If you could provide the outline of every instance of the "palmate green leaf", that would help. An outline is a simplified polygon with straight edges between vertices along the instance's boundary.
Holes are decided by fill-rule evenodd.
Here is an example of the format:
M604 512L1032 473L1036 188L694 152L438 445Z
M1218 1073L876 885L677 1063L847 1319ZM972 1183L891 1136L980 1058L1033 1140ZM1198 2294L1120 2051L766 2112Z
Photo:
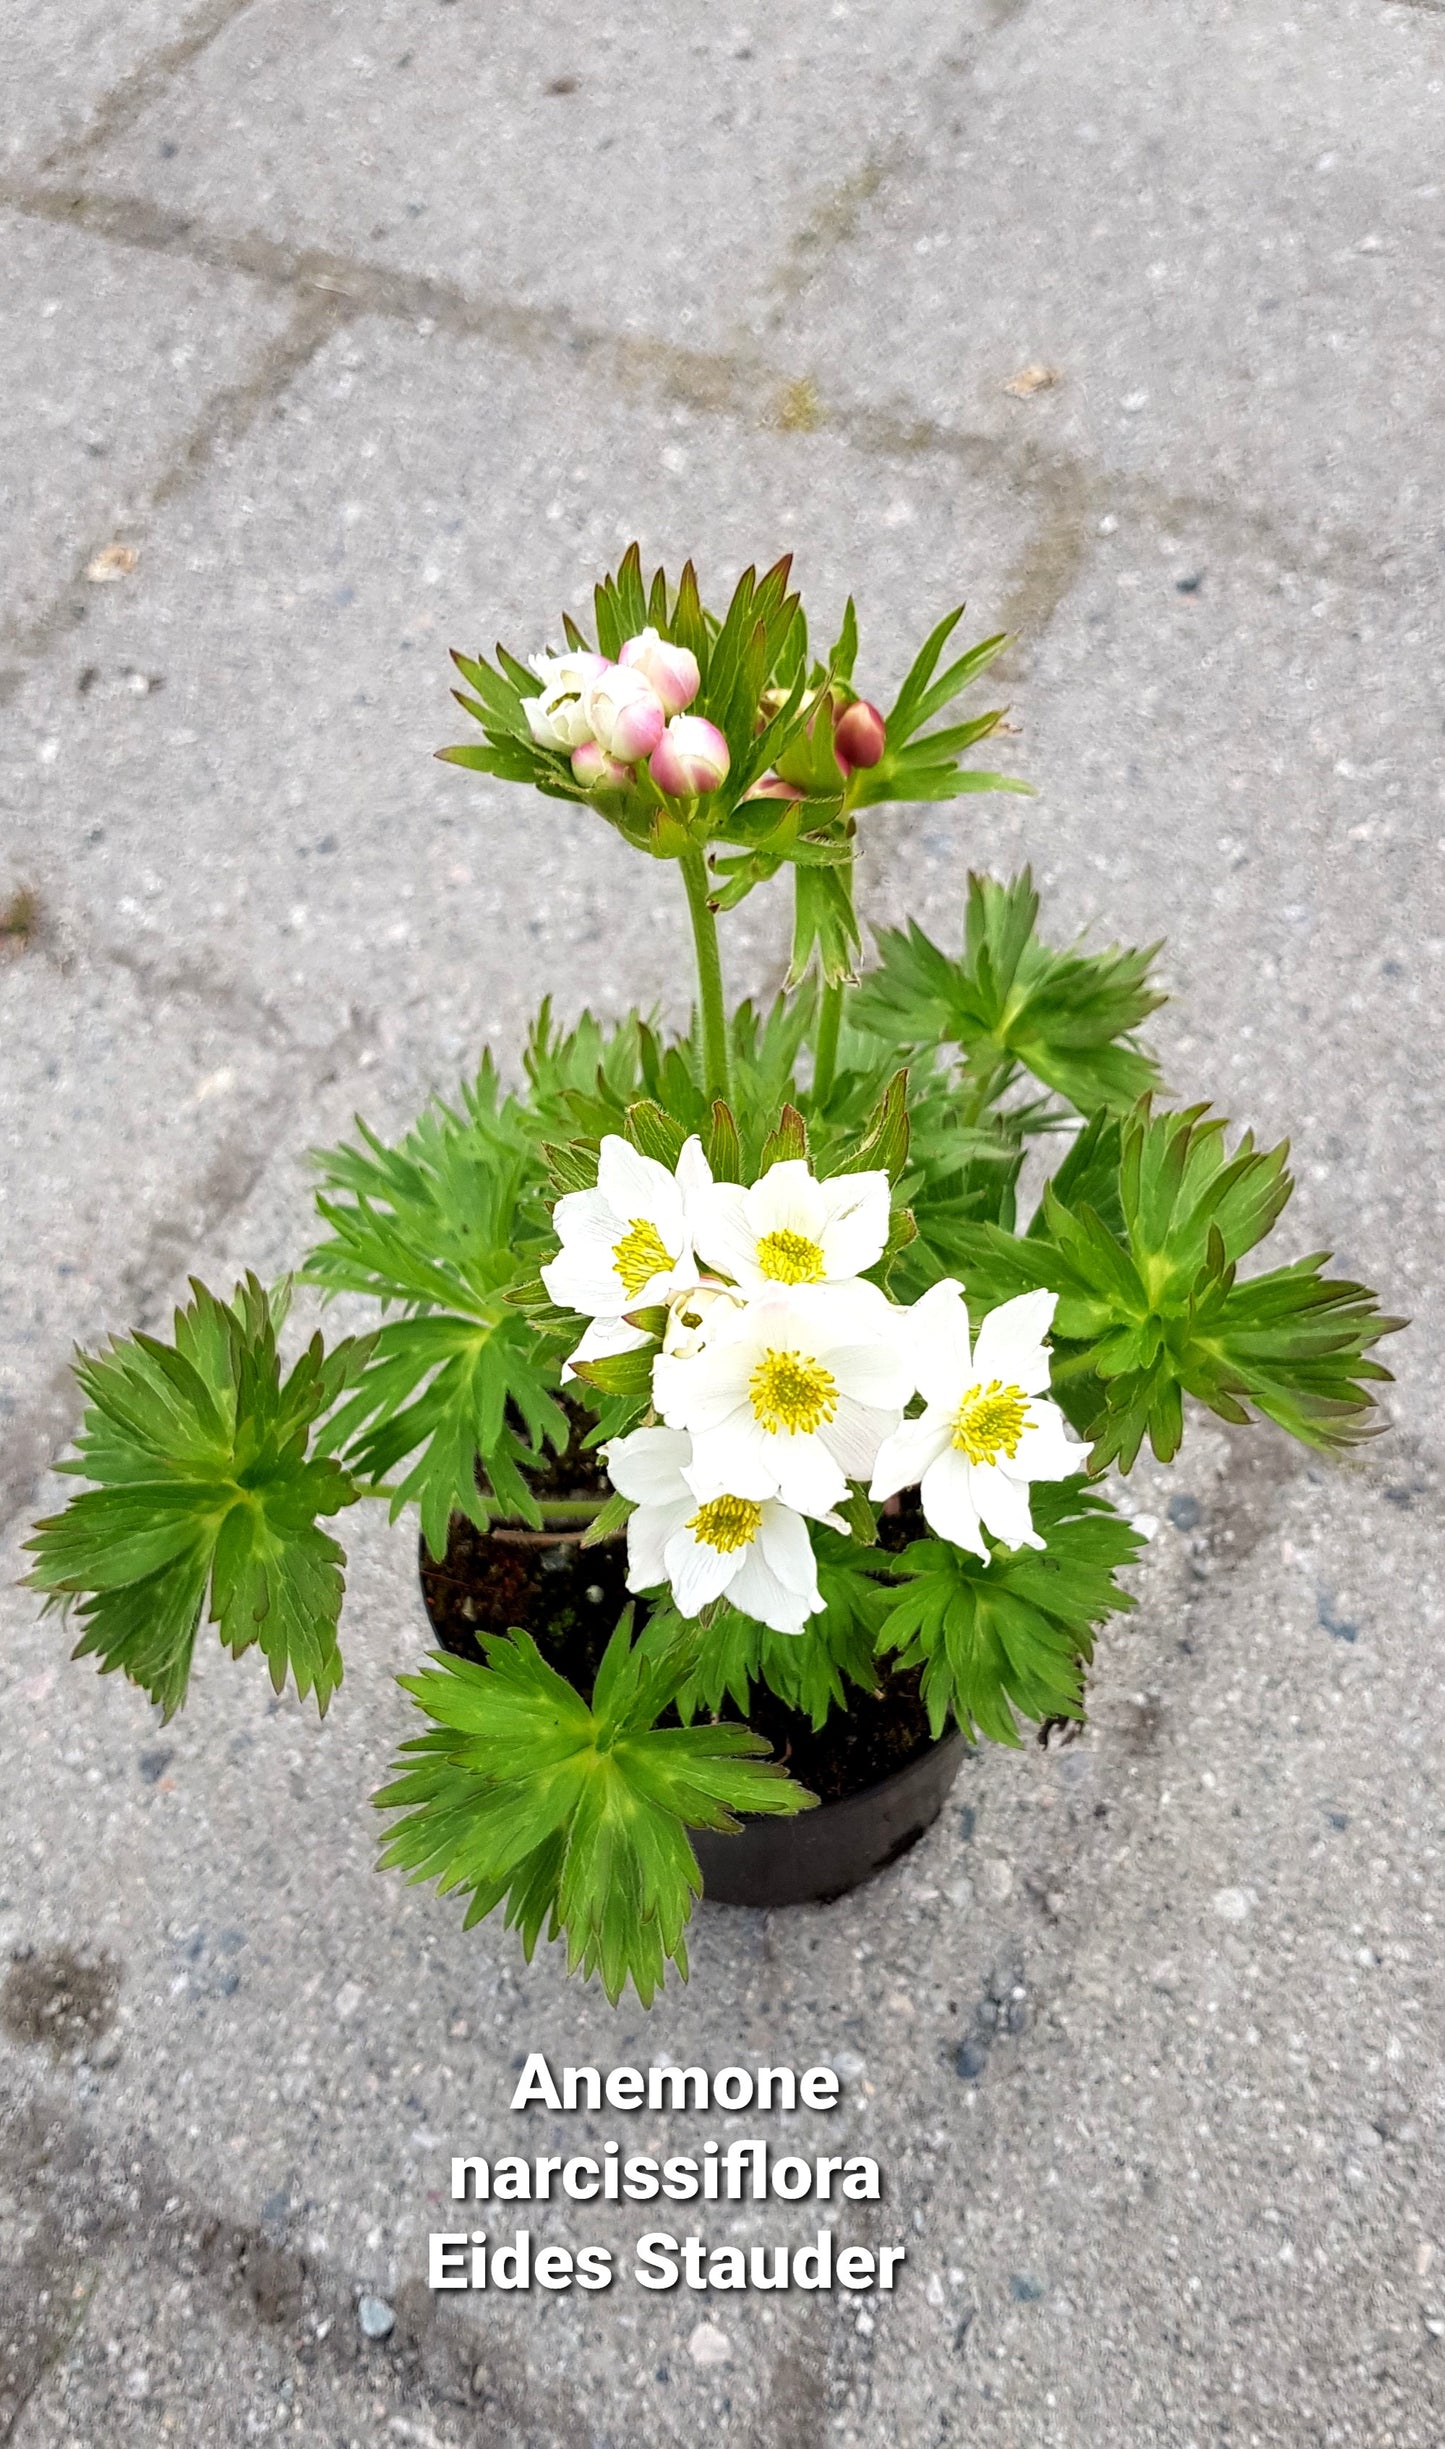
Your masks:
M1102 1122L1080 1137L1022 1240L985 1225L959 1227L955 1250L971 1306L983 1310L1038 1286L1055 1291L1053 1392L1075 1428L1092 1439L1091 1468L1131 1468L1146 1435L1160 1460L1172 1459L1183 1433L1183 1396L1189 1393L1230 1422L1245 1423L1256 1410L1321 1450L1344 1447L1371 1431L1372 1387L1390 1374L1367 1354L1402 1322L1383 1316L1365 1286L1323 1278L1321 1255L1240 1282L1237 1263L1271 1231L1292 1191L1284 1145L1262 1152L1246 1132L1229 1154L1226 1122L1200 1107L1155 1115L1147 1099L1122 1125Z
M1131 1609L1135 1602L1114 1578L1136 1555L1142 1540L1099 1492L1076 1478L1031 1489L1033 1526L1046 1543L1044 1550L994 1548L989 1563L937 1539L918 1541L890 1562L907 1587L896 1598L880 1631L879 1647L900 1652L900 1665L923 1665L922 1694L936 1737L951 1717L966 1733L1017 1746L1019 1719L1083 1716L1083 1671L1092 1656L1094 1631L1111 1615Z
M957 1043L975 1071L992 1079L995 1097L1023 1067L1082 1112L1126 1110L1157 1082L1156 1065L1134 1042L1133 1031L1166 998L1147 981L1158 947L1090 954L1050 949L1036 935L1038 897L1027 869L1008 886L976 873L969 878L963 959L945 956L913 922L906 933L888 931L879 937L881 964L854 997L853 1021L900 1046Z
M570 1969L597 1976L614 2005L630 1979L644 2005L652 2003L670 1960L686 1975L685 1928L702 1885L687 1829L735 1830L738 1812L789 1814L813 1800L767 1758L764 1740L739 1726L658 1726L682 1679L681 1661L652 1658L631 1643L630 1611L620 1622L598 1672L590 1705L550 1667L526 1632L486 1640L486 1666L450 1658L401 1682L433 1724L402 1747L393 1781L375 1797L379 1809L402 1812L385 1841L382 1864L469 1894L468 1925L503 1904L530 1957L540 1936L565 1937Z
M91 1482L61 1513L40 1523L27 1546L37 1559L28 1580L84 1627L76 1651L138 1683L170 1718L185 1698L197 1632L205 1611L234 1655L259 1644L278 1692L290 1674L302 1698L313 1691L323 1712L343 1673L336 1632L343 1592L344 1550L319 1525L361 1494L351 1475L321 1451L323 1418L368 1364L372 1339L349 1339L327 1351L318 1335L283 1377L276 1338L287 1305L249 1276L228 1305L194 1282L191 1303L177 1311L171 1343L141 1333L75 1363L86 1404L76 1455L62 1468Z
M324 1184L317 1206L332 1231L305 1263L304 1276L329 1291L362 1292L405 1311L380 1328L369 1365L327 1428L327 1451L345 1454L349 1468L372 1483L392 1481L392 1516L414 1500L431 1553L442 1555L453 1511L485 1524L489 1503L475 1476L480 1455L495 1502L535 1524L541 1519L525 1475L548 1444L562 1451L569 1432L554 1390L570 1330L554 1318L519 1306L510 1296L536 1286L538 1268L555 1246L549 1216L550 1192L532 1117L501 1091L489 1060L453 1106L434 1102L398 1145L390 1148L359 1123L360 1140L317 1157Z
M807 1715L816 1729L824 1724L832 1709L847 1707L849 1684L872 1692L880 1681L876 1655L879 1633L896 1595L887 1582L891 1560L878 1549L815 1524L811 1528L823 1606L798 1635L778 1634L724 1601L706 1612L706 1620L682 1618L666 1591L652 1594L640 1644L649 1657L682 1674L674 1705L686 1721L717 1713L728 1701L745 1714L755 1684L761 1682L787 1706Z

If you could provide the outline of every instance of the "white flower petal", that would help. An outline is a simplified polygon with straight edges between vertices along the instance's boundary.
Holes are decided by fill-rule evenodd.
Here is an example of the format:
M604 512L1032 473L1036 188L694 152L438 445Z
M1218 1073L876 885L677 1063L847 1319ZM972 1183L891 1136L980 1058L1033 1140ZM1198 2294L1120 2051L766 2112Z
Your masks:
M851 1396L842 1396L833 1417L819 1432L819 1439L849 1479L867 1480L873 1471L881 1445L899 1426L899 1407L877 1408L856 1402Z
M958 1281L946 1278L923 1294L905 1316L908 1353L916 1387L927 1405L956 1410L971 1379L968 1314Z
M902 1335L904 1320L911 1314L895 1308L877 1286L861 1280L798 1286L789 1296L789 1306L813 1339L812 1348L820 1354L845 1345L879 1342L893 1345Z
M688 1498L690 1493L682 1472L691 1459L691 1441L686 1434L667 1427L643 1427L610 1442L602 1451L608 1474L618 1492L639 1506L654 1506L678 1503Z
M798 1517L779 1505L766 1508L758 1539L749 1549L728 1593L733 1606L776 1631L792 1635L801 1632L809 1616L820 1611L823 1603L817 1586L816 1568L806 1531ZM806 1551L806 1560L795 1545L795 1534Z
M705 1604L721 1595L736 1576L743 1550L720 1550L700 1540L684 1525L667 1540L665 1554L667 1573L680 1612L686 1617L694 1617Z
M999 1466L1011 1477L1021 1481L1062 1479L1084 1469L1088 1447L1068 1440L1063 1413L1053 1403L1036 1398L1029 1404L1029 1415L1013 1458L999 1457Z
M777 1468L773 1449L786 1441L767 1435L748 1408L743 1410L715 1430L693 1436L693 1458L684 1476L701 1502L727 1493L762 1501L777 1494ZM827 1504L837 1502L836 1495L830 1495Z
M740 1412L752 1419L747 1389L754 1359L746 1349L729 1340L725 1325L693 1354L660 1353L653 1370L653 1400L668 1425L701 1434L718 1430Z
M811 1598L814 1607L819 1606L816 1559L806 1523L795 1511L777 1502L764 1503L757 1545L773 1571L788 1589Z
M937 1409L926 1411L920 1418L903 1422L884 1442L877 1455L869 1494L875 1501L884 1500L918 1484L929 1467L948 1449L950 1436L949 1417Z
M818 1437L777 1435L768 1439L768 1460L775 1475L776 1493L783 1503L801 1513L820 1516L845 1500L848 1493L847 1475Z
M993 1536L1012 1548L1025 1547L1042 1548L1045 1542L1033 1532L1027 1488L994 1465L975 1465L971 1467L970 1493L983 1525Z
M613 1213L627 1225L640 1218L654 1225L675 1264L685 1240L681 1192L676 1177L657 1161L642 1154L618 1134L604 1136L599 1153L598 1187Z
M746 1219L755 1240L776 1232L793 1232L820 1244L825 1212L819 1186L804 1159L786 1159L775 1162L761 1178L745 1192L744 1205Z
M688 1218L697 1251L710 1266L741 1283L745 1277L752 1290L764 1283L753 1257L756 1237L750 1230L744 1212L745 1189L740 1184L714 1183L689 1195Z
M949 1444L924 1473L920 1482L920 1500L927 1523L938 1536L987 1560L989 1552L981 1532L977 1508L971 1492L971 1471L963 1455Z
M687 1138L679 1155L675 1177L686 1204L693 1197L712 1186L713 1180L711 1168L699 1135L693 1134Z
M832 1348L826 1354L826 1364L841 1393L880 1411L901 1412L912 1392L912 1371L900 1338L890 1333L887 1339Z
M694 1508L689 1494L679 1503L641 1506L629 1519L627 1526L628 1562L627 1587L633 1594L655 1588L669 1579L666 1555L667 1544L683 1526Z
M829 1280L855 1277L877 1262L889 1237L891 1211L891 1185L884 1171L869 1171L830 1178L819 1185L824 1219L820 1236Z
M1057 1304L1056 1293L1040 1290L1017 1296L988 1313L979 1324L973 1354L974 1380L986 1384L996 1379L1030 1394L1045 1393L1050 1383L1049 1355L1045 1343Z

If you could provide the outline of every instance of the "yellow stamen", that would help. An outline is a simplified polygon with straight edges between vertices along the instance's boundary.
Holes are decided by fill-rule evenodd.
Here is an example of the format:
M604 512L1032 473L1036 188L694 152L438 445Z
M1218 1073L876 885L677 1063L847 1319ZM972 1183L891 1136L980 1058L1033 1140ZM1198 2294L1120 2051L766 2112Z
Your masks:
M756 1247L756 1258L759 1269L767 1278L790 1285L820 1281L823 1277L825 1268L824 1252L819 1244L807 1236L787 1229L780 1229L760 1237Z
M613 1248L613 1264L628 1297L635 1297L657 1273L669 1270L675 1263L673 1255L667 1251L654 1225L645 1218L633 1218L629 1230Z
M797 1352L769 1348L754 1368L749 1388L754 1416L768 1433L812 1434L836 1413L838 1398L836 1383L830 1372L818 1361Z
M994 1379L986 1387L978 1383L968 1390L955 1416L952 1428L952 1445L973 1464L992 1464L1001 1451L1012 1461L1027 1422L1028 1398L1020 1388Z
M723 1495L704 1503L687 1524L700 1544L705 1544L722 1553L733 1552L749 1543L756 1537L762 1516L762 1504L730 1495Z

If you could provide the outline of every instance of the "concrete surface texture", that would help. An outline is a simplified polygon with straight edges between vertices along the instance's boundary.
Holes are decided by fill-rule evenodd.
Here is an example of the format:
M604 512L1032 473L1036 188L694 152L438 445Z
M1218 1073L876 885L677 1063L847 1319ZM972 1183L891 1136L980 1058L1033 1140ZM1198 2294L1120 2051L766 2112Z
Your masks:
M0 1732L0 2439L17 2449L257 2442L610 2449L712 2438L753 2448L1436 2449L1445 2431L1440 1591L1442 732L1444 14L1436 0L901 0L601 15L473 0L148 0L119 11L36 0L0 22L4 562L0 564L0 1510L5 1526ZM1167 938L1172 1003L1153 1030L1172 1084L1296 1148L1285 1255L1328 1246L1417 1322L1392 1348L1391 1433L1346 1468L1199 1423L1174 1469L1141 1468L1130 1500L1157 1522L1131 1618L1104 1641L1080 1742L972 1761L938 1830L873 1888L823 1911L699 1914L691 1985L618 2014L433 1895L375 1878L369 1794L408 1719L392 1676L425 1648L410 1530L351 1518L346 1684L325 1725L211 1651L174 1726L81 1665L12 1579L73 1421L70 1345L165 1313L188 1273L279 1272L305 1246L308 1150L362 1110L391 1130L491 1045L506 1062L535 1003L682 1006L687 968L674 880L565 814L428 762L456 724L445 647L543 639L630 536L723 589L747 559L789 547L823 616L858 592L864 684L884 693L927 614L966 593L977 630L1012 625L1013 755L1042 796L881 818L864 870L868 916L955 928L965 865L1035 863L1055 931ZM847 2097L830 2130L883 2164L886 2200L839 2214L839 2234L909 2246L895 2295L429 2297L423 2274L453 2152L543 2151L623 2121L507 2113L519 2051L573 2063L836 2063ZM733 984L777 982L783 915L759 894L728 933ZM654 2216L556 2205L532 2215L537 2238L628 2244ZM740 2237L804 2241L812 2206L748 2209ZM652 2121L673 2151L748 2123L682 2114Z

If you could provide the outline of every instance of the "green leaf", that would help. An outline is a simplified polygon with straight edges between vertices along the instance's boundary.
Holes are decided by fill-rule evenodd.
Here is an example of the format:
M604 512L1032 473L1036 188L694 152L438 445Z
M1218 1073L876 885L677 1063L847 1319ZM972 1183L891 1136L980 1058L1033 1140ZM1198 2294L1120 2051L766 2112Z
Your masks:
M809 1143L807 1124L798 1108L790 1102L784 1105L776 1126L763 1143L758 1171L759 1178L779 1161L808 1161Z
M539 1461L544 1442L563 1450L568 1426L553 1391L571 1332L550 1313L516 1305L512 1293L529 1294L554 1243L542 1151L521 1107L503 1095L489 1061L452 1107L435 1101L396 1147L388 1147L361 1123L358 1140L316 1158L325 1185L317 1204L332 1233L311 1253L303 1274L330 1292L364 1293L407 1314L389 1320L376 1335L371 1361L327 1430L327 1450L345 1453L349 1467L371 1481L387 1481L414 1456L392 1493L393 1514L415 1500L432 1554L442 1555L454 1510L482 1523L489 1517L476 1474L480 1455L495 1498L530 1521L539 1518L523 1473Z
M852 1146L839 1150L836 1162L829 1162L829 1172L884 1170L894 1186L902 1179L908 1164L910 1135L907 1100L908 1074L904 1069L895 1073L859 1138Z
M1201 1107L1155 1114L1147 1100L1121 1125L1101 1124L1082 1138L1049 1187L1026 1237L1018 1240L987 1225L961 1227L955 1238L959 1271L982 1309L1036 1286L1055 1291L1053 1391L1074 1426L1093 1440L1090 1469L1131 1468L1146 1435L1160 1460L1173 1458L1183 1433L1182 1397L1190 1394L1232 1423L1247 1422L1253 1407L1318 1449L1343 1448L1372 1432L1373 1386L1390 1375L1368 1352L1403 1322L1382 1315L1367 1287L1322 1277L1319 1254L1240 1283L1237 1263L1271 1231L1291 1192L1284 1147L1257 1151L1248 1132L1228 1154L1225 1121Z
M1036 934L1038 899L1027 868L1007 886L977 873L969 878L963 958L953 961L911 923L906 935L891 930L879 937L881 964L853 999L852 1019L897 1046L956 1043L964 1050L974 1075L990 1079L996 1097L1022 1066L1084 1113L1126 1110L1157 1082L1156 1065L1134 1042L1133 1031L1166 998L1147 981L1158 947L1091 954L1050 949Z
M1034 1528L1046 1543L1044 1550L994 1548L989 1563L937 1539L918 1541L890 1562L908 1586L895 1602L880 1633L880 1647L900 1651L900 1665L923 1665L922 1693L936 1737L951 1717L969 1734L1017 1746L1018 1718L1083 1717L1083 1671L1092 1656L1094 1631L1110 1616L1135 1604L1115 1581L1116 1572L1134 1559L1141 1539L1098 1492L1078 1478L1031 1489Z
M312 1448L323 1417L368 1364L372 1341L349 1339L327 1352L318 1335L283 1378L276 1339L287 1301L248 1277L228 1306L195 1282L190 1304L176 1312L171 1344L139 1333L75 1364L86 1405L76 1456L65 1468L92 1481L60 1514L41 1522L27 1546L37 1559L28 1580L84 1626L75 1655L97 1655L103 1672L123 1671L171 1717L185 1698L197 1630L205 1611L234 1655L259 1644L278 1692L290 1674L301 1697L314 1692L322 1712L343 1674L336 1633L343 1593L344 1550L319 1525L361 1494L349 1472Z
M651 1099L639 1101L628 1107L624 1120L625 1134L636 1150L675 1171L687 1135L680 1124Z
M401 1682L431 1722L429 1731L404 1744L393 1781L374 1798L379 1808L403 1814L386 1839L381 1862L470 1895L469 1924L503 1904L530 1957L540 1936L565 1937L569 1969L597 1977L614 2005L630 1980L643 2004L651 2004L670 1960L686 1971L684 1932L702 1882L686 1831L697 1826L732 1832L739 1813L789 1814L813 1800L766 1759L763 1739L738 1726L659 1726L684 1672L681 1661L658 1661L630 1642L630 1610L619 1625L596 1678L590 1707L546 1662L526 1632L486 1640L486 1666L451 1658Z
M632 1350L573 1363L573 1374L609 1396L640 1398L650 1394L653 1366L657 1352L657 1343L651 1342Z
M795 910L793 944L787 984L795 987L806 975L816 948L823 978L829 985L852 980L861 940L853 899L850 856L845 866L798 863L794 865Z
M724 1602L703 1621L680 1618L666 1593L655 1596L641 1642L649 1656L680 1678L675 1703L685 1720L715 1713L729 1702L745 1714L750 1705L752 1685L761 1681L787 1706L807 1715L815 1727L823 1725L832 1709L847 1707L849 1685L873 1692L881 1679L876 1657L879 1633L896 1598L888 1578L893 1558L820 1525L811 1526L823 1606L798 1635L777 1634Z

